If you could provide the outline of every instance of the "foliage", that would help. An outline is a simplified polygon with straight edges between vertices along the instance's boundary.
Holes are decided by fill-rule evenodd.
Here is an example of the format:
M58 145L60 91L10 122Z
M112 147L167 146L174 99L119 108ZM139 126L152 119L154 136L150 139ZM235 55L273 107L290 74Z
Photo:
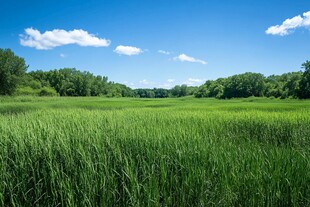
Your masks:
M50 87L42 87L44 88L40 89L39 94L39 96L57 96L59 95L54 88Z
M170 90L172 97L182 97L190 95L193 95L198 89L198 87L190 86L188 86L185 84L180 85L182 86L178 85L175 86Z
M305 70L300 81L300 87L299 94L298 92L300 98L310 98L310 61L306 61L306 62L302 64L302 66Z
M247 73L236 75L226 78L220 78L214 81L210 80L206 81L202 86L200 86L194 96L198 98L206 97L225 98L244 98L252 96L261 97L265 96L270 97L283 98L281 99L292 97L296 98L299 97L300 85L303 74L302 72L292 72L290 73L285 73L281 75L272 75L265 78L262 74L256 73Z
M137 89L133 90L133 93L134 97L141 98L165 98L169 97L169 90L161 88L156 88L152 89Z
M224 87L224 79L220 78L222 79L218 79L215 81L210 80L206 81L206 83L199 87L197 91L194 93L195 97L199 98L206 97L212 97L221 98L223 97Z
M300 81L302 77L302 72L292 72L290 73L285 73L281 75L272 75L266 78L265 83L266 81L265 87L266 85L265 90L264 92L265 96L270 97L270 96L286 98L290 96L297 98L299 89Z
M48 86L53 87L60 96L98 96L105 95L111 97L119 97L132 96L131 89L124 85L112 82L108 82L108 78L100 75L96 76L91 73L86 71L82 72L74 68L64 68L59 70L43 71L39 70L30 72L29 75L34 79L40 82L44 86Z
M24 59L20 57L15 55L10 49L1 49L0 47L0 95L12 95L16 89L27 69Z
M37 96L39 92L39 90L37 89L33 89L33 88L29 86L26 86L22 87L18 87L14 93L14 95L21 96L27 95L30 96Z
M256 96L258 97L264 95L262 94L264 87L264 77L262 74L256 73L252 73L248 72L243 74L237 75L232 76L227 79L224 86L223 97L224 98L233 98L244 97L244 98L252 96Z

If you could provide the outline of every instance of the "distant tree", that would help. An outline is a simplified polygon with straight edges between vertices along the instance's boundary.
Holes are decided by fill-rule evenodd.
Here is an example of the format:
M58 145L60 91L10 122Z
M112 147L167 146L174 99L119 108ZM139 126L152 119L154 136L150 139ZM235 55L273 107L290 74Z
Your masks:
M173 97L179 97L181 92L181 86L177 85L175 86L171 89L171 93Z
M248 72L246 73L232 76L228 78L227 78L223 93L223 98L225 98L244 97L245 98L251 96L262 96L263 94L264 89L265 85L264 81L264 77L262 74L258 73L252 73Z
M33 77L35 80L40 81L43 87L47 87L51 86L62 96L94 96L105 95L113 97L118 96L131 96L131 89L121 84L117 84L113 82L107 82L108 78L104 76L95 76L91 73L86 71L82 72L74 68L64 68L62 69L57 69L49 71L44 72L39 70L30 72L29 75Z
M180 97L187 96L187 88L188 88L186 84L182 84L180 88L179 98Z
M148 90L147 93L147 98L155 98L155 94L153 90Z
M167 98L169 95L169 93L167 89L159 88L154 88L153 90L155 94L155 98Z
M174 86L171 90L170 88L170 92L173 97L181 97L185 96L190 95L189 93L191 92L191 96L194 93L193 88L190 88L185 84L180 85L182 86L178 85Z
M201 85L195 93L194 95L197 99L198 98L211 97L209 96L210 92L207 85L206 84L202 84L204 85Z
M305 70L300 81L299 88L298 97L303 99L310 98L310 61L306 61L306 62L302 64L302 68L306 69Z
M198 86L187 86L187 95L194 95L198 90Z
M24 76L28 66L25 63L24 59L20 57L15 55L10 49L0 49L0 94L3 95L9 95L13 94L19 84Z
M222 78L220 78L215 81L211 80L206 81L202 86L200 86L194 95L194 96L199 98L206 97L212 97L221 98L223 95L224 85L223 87L224 81L224 79Z
M281 80L281 76L277 75L270 75L272 76L268 76L265 80L265 84L264 95L267 97L273 97L277 98L282 96L283 92L283 82Z

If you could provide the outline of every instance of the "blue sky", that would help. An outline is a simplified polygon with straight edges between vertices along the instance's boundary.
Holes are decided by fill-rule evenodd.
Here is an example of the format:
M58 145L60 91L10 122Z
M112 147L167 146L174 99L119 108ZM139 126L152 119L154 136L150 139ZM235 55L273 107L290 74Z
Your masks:
M206 80L247 72L259 72L265 75L278 74L299 70L302 63L306 60L310 60L310 51L308 45L310 41L310 12L310 0L279 0L259 1L241 0L237 1L225 0L103 0L55 0L51 1L43 0L13 1L1 0L0 25L0 48L10 48L18 55L24 57L29 67L29 71L38 69L47 70L68 67L74 67L80 70L86 70L98 75L108 76L110 81L123 83L133 88L147 88L160 87L169 88L177 84L200 85Z

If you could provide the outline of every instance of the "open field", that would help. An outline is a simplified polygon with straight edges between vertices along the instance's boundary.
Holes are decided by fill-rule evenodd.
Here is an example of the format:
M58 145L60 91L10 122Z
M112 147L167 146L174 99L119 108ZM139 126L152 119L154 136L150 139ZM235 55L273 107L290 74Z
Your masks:
M122 98L118 99L96 98L64 98L0 97L0 206L310 206L310 101L288 100L274 100L258 98L226 100L185 98L175 99L138 99Z

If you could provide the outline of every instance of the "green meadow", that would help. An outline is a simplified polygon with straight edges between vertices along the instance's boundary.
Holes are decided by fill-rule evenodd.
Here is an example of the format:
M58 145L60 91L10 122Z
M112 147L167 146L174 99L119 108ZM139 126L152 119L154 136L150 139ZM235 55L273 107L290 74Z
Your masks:
M172 99L151 99L83 97L0 97L0 206L165 206L310 206L310 101L255 98L225 100L184 98Z

